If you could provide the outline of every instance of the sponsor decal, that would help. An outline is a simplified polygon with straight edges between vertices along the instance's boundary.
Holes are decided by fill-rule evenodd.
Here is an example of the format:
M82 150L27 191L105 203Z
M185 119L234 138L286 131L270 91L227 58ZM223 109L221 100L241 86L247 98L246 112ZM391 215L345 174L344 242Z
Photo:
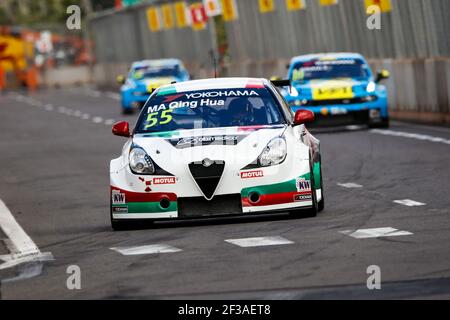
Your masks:
M311 191L311 185L310 180L307 180L303 178L297 178L296 181L296 187L298 192Z
M118 207L113 207L112 210L113 212L120 213L128 213L128 207L126 206L122 206Z
M126 202L126 200L125 193L121 193L120 191L114 190L112 192L112 204L115 205L125 204Z
M240 173L241 179L253 178L257 178L265 176L262 170L257 170L255 171L245 171Z
M294 194L293 200L294 198L294 202L308 201L312 200L312 195L310 194L296 194L295 196Z
M259 95L256 91L252 90L228 90L226 91L209 91L201 92L187 93L186 96L189 99L210 98L221 97L229 97L250 96L259 96Z
M174 177L162 177L160 178L153 178L153 183L154 185L163 184L175 184L176 182L176 178Z
M152 185L152 181L150 180L146 180L145 178L141 177L139 177L139 180L143 183L144 183L146 187L145 192L150 192L153 190L149 187Z
M242 139L246 137L246 135L223 135L219 136L207 136L189 137L178 139L172 139L168 141L177 148L185 148L198 146L213 145L237 145Z

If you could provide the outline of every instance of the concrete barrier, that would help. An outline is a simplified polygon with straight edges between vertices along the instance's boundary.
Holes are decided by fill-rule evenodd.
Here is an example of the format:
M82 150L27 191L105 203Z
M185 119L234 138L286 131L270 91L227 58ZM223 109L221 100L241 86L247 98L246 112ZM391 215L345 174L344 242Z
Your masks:
M39 83L45 87L64 87L85 84L93 84L93 73L91 67L87 66L66 66L58 68L50 69L41 71Z

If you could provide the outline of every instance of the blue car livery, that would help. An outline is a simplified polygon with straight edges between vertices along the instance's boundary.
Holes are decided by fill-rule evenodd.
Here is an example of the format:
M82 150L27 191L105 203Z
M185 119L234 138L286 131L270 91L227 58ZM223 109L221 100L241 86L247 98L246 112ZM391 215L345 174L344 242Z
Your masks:
M181 82L190 80L190 76L180 60L176 59L161 59L157 60L146 60L135 62L133 63L126 79L124 78L118 80L122 85L120 90L121 94L121 98L122 110L124 114L134 113L134 110L142 108L145 103L150 96L151 92L160 86L176 82Z
M372 73L370 67L362 55L354 53L329 53L298 56L291 59L288 71L288 78L291 83L290 89L284 88L280 91L294 112L300 109L308 109L315 113L315 126L333 126L366 125L370 127L389 127L389 121L387 94L386 87L380 84L381 80L389 77L389 72L385 70L380 71L375 77Z

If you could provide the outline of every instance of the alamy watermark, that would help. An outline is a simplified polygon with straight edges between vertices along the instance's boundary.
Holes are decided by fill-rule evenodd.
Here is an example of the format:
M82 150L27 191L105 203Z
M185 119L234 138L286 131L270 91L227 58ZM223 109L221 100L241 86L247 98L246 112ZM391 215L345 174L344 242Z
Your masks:
M75 265L71 265L67 267L66 272L66 273L70 275L67 279L66 282L66 286L68 290L81 290L81 270L79 266Z
M381 28L381 10L380 6L376 5L372 5L367 7L367 11L366 12L369 16L366 21L366 25L369 30L380 30Z
M367 279L366 284L368 289L371 290L380 290L381 288L381 268L377 265L370 265L369 267L368 265L366 272L369 276Z
M70 5L69 7L68 5L66 12L69 16L66 21L66 25L69 30L80 30L81 28L81 8L77 5Z

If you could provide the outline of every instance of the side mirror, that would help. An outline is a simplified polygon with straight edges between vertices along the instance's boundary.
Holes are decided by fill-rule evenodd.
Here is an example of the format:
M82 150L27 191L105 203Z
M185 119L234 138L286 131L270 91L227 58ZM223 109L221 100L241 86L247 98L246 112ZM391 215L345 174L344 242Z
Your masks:
M126 81L125 76L121 75L118 75L116 78L117 83L123 85L125 82Z
M285 65L286 69L288 70L290 67L290 63L289 63Z
M312 111L308 110L300 109L301 110L297 110L294 117L294 126L297 126L305 123L314 121L314 114Z
M129 137L131 136L129 128L129 123L125 121L121 121L116 123L115 123L112 128L112 132L113 134L118 136Z
M386 79L388 79L390 76L390 72L387 70L383 69L383 70L378 71L375 81L377 83L378 83L383 80Z

